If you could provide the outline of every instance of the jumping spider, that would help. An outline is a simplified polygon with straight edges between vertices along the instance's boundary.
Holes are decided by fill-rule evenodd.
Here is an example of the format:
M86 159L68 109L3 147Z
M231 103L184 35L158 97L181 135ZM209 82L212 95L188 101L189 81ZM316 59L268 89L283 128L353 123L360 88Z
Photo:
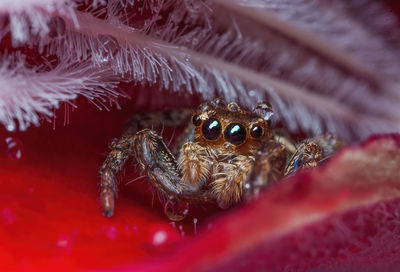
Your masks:
M234 204L257 197L260 192L278 180L300 168L313 167L334 153L342 144L332 134L307 139L296 145L292 144L288 139L276 133L271 126L272 107L267 103L259 103L252 112L245 111L235 103L226 104L222 99L216 99L210 102L202 104L191 116L191 125L184 131L181 142L173 152L168 149L161 136L154 131L149 129L138 130L155 120L134 117L129 123L126 131L122 137L111 145L112 149L101 168L100 197L103 214L108 217L113 215L114 203L117 187L115 176L129 157L133 154L142 172L146 174L150 182L165 200L174 203L182 202L193 203L215 202L222 208L226 208ZM174 115L172 111L162 119L162 124L173 125L188 119L182 112ZM169 216L173 220L181 220L182 216Z

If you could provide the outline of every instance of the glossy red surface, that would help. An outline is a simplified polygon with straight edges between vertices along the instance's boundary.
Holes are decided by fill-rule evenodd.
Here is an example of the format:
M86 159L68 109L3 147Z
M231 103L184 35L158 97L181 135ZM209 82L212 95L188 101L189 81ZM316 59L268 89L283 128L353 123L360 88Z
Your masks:
M389 162L396 162L400 157L399 137L384 137L347 152L320 169L292 177L254 203L231 211L220 212L214 207L193 209L186 220L174 228L163 214L163 208L156 198L152 208L152 194L145 180L134 182L128 185L122 185L137 176L131 164L121 177L122 184L116 207L116 215L111 219L104 218L99 210L97 188L98 177L97 170L105 156L108 142L118 135L124 121L129 115L129 110L106 112L97 112L94 108L82 106L79 111L70 113L71 125L64 126L58 123L54 131L51 124L44 124L25 133L12 134L23 143L23 157L19 160L12 160L5 154L5 145L2 145L0 176L0 266L2 271L41 271L57 269L65 271L78 270L139 268L143 270L185 270L189 271L226 269L252 270L272 268L279 270L288 267L296 270L311 267L325 269L337 267L351 268L373 262L380 268L397 261L398 240L400 228L400 204L397 193L400 180L397 174L377 180L378 174L370 175L361 170L372 162L377 163L376 169L397 169L398 165ZM356 154L355 150L362 152L360 165L343 161L347 154ZM199 220L199 235L193 235L193 217ZM2 131L2 141L11 134ZM207 218L217 213L221 214L215 220ZM181 239L180 225L185 233L185 238ZM387 151L380 146L390 146ZM390 196L387 200L385 192Z

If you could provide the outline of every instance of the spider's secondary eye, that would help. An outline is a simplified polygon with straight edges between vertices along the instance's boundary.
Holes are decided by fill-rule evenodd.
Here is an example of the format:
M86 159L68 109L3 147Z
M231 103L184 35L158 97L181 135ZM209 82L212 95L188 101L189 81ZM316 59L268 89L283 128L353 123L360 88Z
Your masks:
M192 118L192 123L196 126L200 126L202 122L202 121L198 115L194 115Z
M244 127L240 124L236 123L231 123L225 130L224 134L226 140L235 145L239 145L245 141L246 137L246 131Z
M222 127L221 129L221 125L219 121L215 119L209 119L205 121L202 127L202 132L205 138L209 139L210 140L214 140L218 138L221 133Z
M253 138L257 138L261 137L263 133L263 129L258 125L255 125L251 128L250 133Z

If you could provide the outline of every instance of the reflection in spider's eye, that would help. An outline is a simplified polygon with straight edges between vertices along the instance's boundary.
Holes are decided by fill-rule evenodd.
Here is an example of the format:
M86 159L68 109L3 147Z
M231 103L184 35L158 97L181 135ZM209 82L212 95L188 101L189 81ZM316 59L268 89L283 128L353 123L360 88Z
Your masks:
M263 129L258 125L255 125L251 128L250 133L253 138L257 138L261 137L263 133Z
M192 123L196 126L200 126L202 122L202 121L199 116L200 115L194 115L192 118Z
M210 140L214 140L218 138L221 133L222 127L221 129L221 125L219 121L215 119L208 119L203 123L202 130L204 137Z
M225 130L224 134L227 141L235 145L239 145L245 141L246 137L246 131L244 127L240 124L236 123L231 123Z

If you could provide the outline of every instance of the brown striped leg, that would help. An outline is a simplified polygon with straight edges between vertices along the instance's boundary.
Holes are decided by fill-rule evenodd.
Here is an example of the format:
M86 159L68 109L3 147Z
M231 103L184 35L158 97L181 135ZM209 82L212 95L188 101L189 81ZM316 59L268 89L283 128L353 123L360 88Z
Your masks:
M134 155L133 149L136 137L136 132L145 127L150 127L154 125L173 126L189 122L190 116L190 112L184 109L182 110L174 110L163 112L134 115L130 120L122 137L111 145L111 150L99 171L101 176L100 183L100 200L103 213L105 216L110 217L113 215L114 207L114 202L117 191L116 175L118 174L125 163L130 156ZM139 143L137 146L141 146Z
M328 158L333 154L339 149L344 146L344 143L337 139L335 135L329 134L324 135L313 138L310 138L305 140L296 146L296 150L289 159L284 172L285 176L293 173L299 169L317 166L319 163Z
M99 172L101 176L100 183L100 199L103 215L110 217L113 215L114 207L114 199L117 192L117 187L116 176L119 172L123 166L126 161L132 153L132 148L134 140L134 136L124 136L110 146L112 149L104 162Z
M165 145L161 137L153 130L145 129L138 132L133 136L124 136L112 145L112 149L102 166L100 170L101 177L100 182L100 201L104 216L110 217L113 215L114 207L114 202L117 190L116 176L130 156L134 156L142 172L146 174L149 180L160 194L168 198L176 198L182 193L183 189L179 182L181 178L177 165L176 160Z

